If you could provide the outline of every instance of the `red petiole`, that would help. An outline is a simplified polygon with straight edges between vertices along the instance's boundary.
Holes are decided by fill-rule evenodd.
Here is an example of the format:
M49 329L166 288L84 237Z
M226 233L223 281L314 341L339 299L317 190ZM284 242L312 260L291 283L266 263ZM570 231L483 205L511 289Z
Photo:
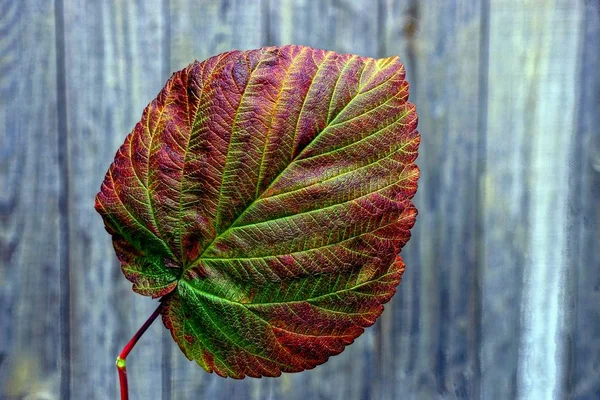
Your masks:
M128 400L128 387L126 367L126 358L140 338L159 315L161 312L162 302L147 320L140 328L125 346L117 358L116 363L118 371L119 377L121 400Z

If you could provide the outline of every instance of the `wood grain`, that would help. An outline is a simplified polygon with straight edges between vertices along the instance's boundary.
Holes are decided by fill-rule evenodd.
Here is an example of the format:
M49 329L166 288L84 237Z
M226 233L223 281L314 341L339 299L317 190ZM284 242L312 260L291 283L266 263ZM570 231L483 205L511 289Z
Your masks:
M410 393L411 398L457 397L462 398L477 398L479 393L479 297L476 229L478 216L478 144L483 132L478 132L480 96L478 74L483 73L480 61L481 33L481 7L477 1L446 2L441 5L436 3L387 1L385 5L386 25L385 50L400 56L406 64L411 90L411 99L420 107L419 129L423 135L417 163L422 171L415 203L420 213L412 238L405 250L408 268L389 313L382 318L383 335L379 353L382 358L382 370L390 371L379 380L383 383L382 398L395 399ZM403 8L403 14L392 14Z
M538 102L527 112L533 127L529 134L532 145L529 189L531 193L527 207L530 211L527 264L524 270L521 322L523 331L521 336L517 374L517 393L520 398L564 398L566 394L565 320L568 309L564 300L569 286L567 279L567 196L563 193L568 184L569 170L562 166L570 164L569 150L574 134L574 125L577 113L576 103L577 77L577 50L583 9L576 4L564 2L551 2L543 8L538 2L530 3L538 9L531 25L538 29L532 38L537 41L537 50L529 53L536 78L530 82L528 95L534 95Z
M165 21L162 10L143 1L106 2L70 1L65 3L64 15L65 33L65 66L67 106L66 114L68 142L69 172L69 208L71 293L72 337L72 358L71 397L75 399L117 398L116 371L115 362L117 354L156 306L156 302L133 294L127 281L123 278L108 236L99 217L93 209L94 197L119 146L141 116L142 110L156 95L166 80L163 56ZM135 349L128 363L130 377L130 393L133 398L157 398L157 393L161 393L163 352L161 336L165 330L156 323Z
M61 393L61 380L65 381L64 368L69 344L68 317L64 312L69 293L63 284L62 248L65 244L61 232L62 190L57 110L58 98L56 61L55 12L54 4L44 1L31 1L26 4L6 3L1 6L0 27L0 284L0 398L18 398L44 396L59 397Z
M600 393L600 382L598 378L600 370L600 323L600 275L599 270L600 260L600 190L600 75L597 71L600 64L600 47L597 42L600 35L600 5L589 2L583 12L583 23L580 29L580 43L578 47L581 57L577 71L579 80L575 89L578 111L576 116L575 131L570 142L570 173L568 186L569 198L569 220L568 229L569 239L567 251L569 258L568 267L571 273L571 284L565 297L571 301L572 309L568 339L565 345L569 358L565 364L568 373L567 384L568 398L587 399L597 398Z
M488 105L488 130L484 181L485 251L483 293L484 315L483 336L495 337L483 351L483 373L490 382L503 382L495 386L484 386L484 397L561 398L565 395L564 317L567 311L563 298L568 286L565 255L566 251L567 185L570 145L576 113L576 53L582 9L569 2L540 2L518 3L492 0L490 27L490 81ZM493 84L491 78L503 84Z

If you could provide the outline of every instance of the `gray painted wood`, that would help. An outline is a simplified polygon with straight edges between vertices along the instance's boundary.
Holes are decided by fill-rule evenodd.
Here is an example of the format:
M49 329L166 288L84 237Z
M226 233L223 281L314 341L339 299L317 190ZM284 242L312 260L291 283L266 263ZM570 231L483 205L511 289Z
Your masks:
M501 0L462 0L443 2L408 0L280 0L42 1L0 2L0 398L117 398L116 354L157 305L155 301L135 295L122 275L100 218L93 209L93 199L116 150L173 71L226 50L292 43L376 57L398 54L406 67L413 102L417 104L423 143L418 161L422 174L415 202L420 212L411 241L402 252L408 266L402 283L379 321L340 355L313 370L272 379L229 380L207 373L186 359L160 322L154 323L128 359L131 399L250 399L555 398L591 399L600 396L599 362L600 346L600 72L600 6L596 1L572 0L517 1Z
M537 76L533 79L525 79L523 87L528 87L529 93L537 98L536 104L528 112L532 125L529 139L532 145L529 185L530 193L528 208L530 212L527 263L524 270L521 315L522 332L519 350L519 362L517 372L517 393L519 398L564 398L566 394L565 324L568 310L564 299L568 291L567 270L567 196L564 189L568 187L569 170L563 167L571 162L569 151L575 132L577 112L577 52L583 7L569 0L541 5L538 1L530 4L538 9L534 18L530 18L531 26L537 31L528 39L534 41L536 50L529 52L530 65ZM513 10L518 15L522 10ZM562 60L559 64L553 60Z
M63 356L68 345L68 315L64 315L64 307L69 295L63 284L62 246L64 237L61 233L63 210L61 163L59 149L57 106L58 100L55 35L55 9L52 3L44 1L31 1L25 4L2 2L0 17L0 355L0 398L40 398L48 394L59 395L67 361Z
M569 398L592 399L600 397L600 352L596 349L600 348L600 273L598 272L600 264L600 82L600 76L597 72L600 64L600 48L598 41L600 34L600 6L589 1L584 10L579 49L580 57L577 73L580 78L575 93L578 109L575 126L576 131L570 143L571 159L570 163L569 198L570 221L568 228L570 238L568 252L570 260L569 267L572 279L570 288L572 305L571 327L567 343L569 354L567 388Z
M489 35L490 39L488 117L486 144L486 160L483 172L485 257L483 268L483 336L493 338L483 349L482 374L491 380L484 387L484 397L550 398L554 395L561 399L565 394L564 318L566 311L564 297L567 286L566 261L567 184L570 142L573 138L576 113L576 83L577 47L581 21L581 9L574 2L533 2L516 4L504 1L491 1ZM495 386L491 382L503 382Z
M156 301L132 295L129 283L123 279L108 236L99 217L93 210L94 198L117 149L140 118L143 109L156 95L166 80L163 51L165 47L165 18L161 10L145 1L110 3L82 1L64 2L65 43L64 43L67 109L67 131L60 134L68 136L69 188L69 216L72 346L71 397L75 399L117 398L115 359L120 350L157 305ZM163 328L156 323L136 349L128 363L131 398L156 398L162 389Z
M379 355L383 369L381 398L478 398L480 380L478 355L479 327L476 232L478 214L477 177L478 143L482 133L478 132L480 95L478 76L481 72L480 51L482 45L480 3L473 1L445 2L441 3L386 1L383 9L385 39L383 47L388 54L399 54L406 66L411 87L411 100L420 107L419 129L422 134L420 153L417 163L422 171L415 200L419 213L412 240L404 251L408 267L398 293L382 319L382 331Z
M516 369L521 332L520 318L523 272L527 264L529 205L528 175L530 168L531 143L528 136L532 130L530 120L522 110L531 108L536 99L528 95L528 86L523 83L523 70L524 60L532 43L521 42L531 33L523 33L526 23L522 14L518 20L514 20L508 4L501 11L497 5L494 13L490 13L488 93L485 145L485 156L480 173L483 195L483 257L481 266L482 306L482 337L491 339L484 341L481 351L481 364L483 380L482 394L484 398L504 399L516 397Z

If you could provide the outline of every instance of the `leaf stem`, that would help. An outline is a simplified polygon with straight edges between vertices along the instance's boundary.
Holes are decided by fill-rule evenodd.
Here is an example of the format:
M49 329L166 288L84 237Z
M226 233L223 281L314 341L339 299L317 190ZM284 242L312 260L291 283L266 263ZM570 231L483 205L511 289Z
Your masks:
M120 387L121 400L128 400L128 385L126 367L126 358L141 337L160 314L163 303L161 303L125 346L117 358L116 364L118 371Z

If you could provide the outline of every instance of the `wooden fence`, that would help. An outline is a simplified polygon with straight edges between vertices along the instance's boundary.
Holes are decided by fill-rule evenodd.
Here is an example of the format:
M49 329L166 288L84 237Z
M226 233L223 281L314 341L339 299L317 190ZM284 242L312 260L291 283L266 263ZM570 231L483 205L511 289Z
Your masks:
M128 363L132 399L393 399L466 398L499 399L600 398L600 2L577 0L467 0L445 1L391 0L164 0L158 1L0 0L0 397L8 399L117 399L115 359L119 350L155 307L155 301L134 294L121 273L108 236L92 206L94 197L119 145L171 74L191 62L228 50L292 43L369 56L399 55L407 68L412 100L418 107L422 144L418 163L422 171L416 203L420 213L412 237L404 252L408 267L402 285L378 322L340 355L314 370L270 379L234 381L210 375L186 359L160 323L155 323L133 352Z

